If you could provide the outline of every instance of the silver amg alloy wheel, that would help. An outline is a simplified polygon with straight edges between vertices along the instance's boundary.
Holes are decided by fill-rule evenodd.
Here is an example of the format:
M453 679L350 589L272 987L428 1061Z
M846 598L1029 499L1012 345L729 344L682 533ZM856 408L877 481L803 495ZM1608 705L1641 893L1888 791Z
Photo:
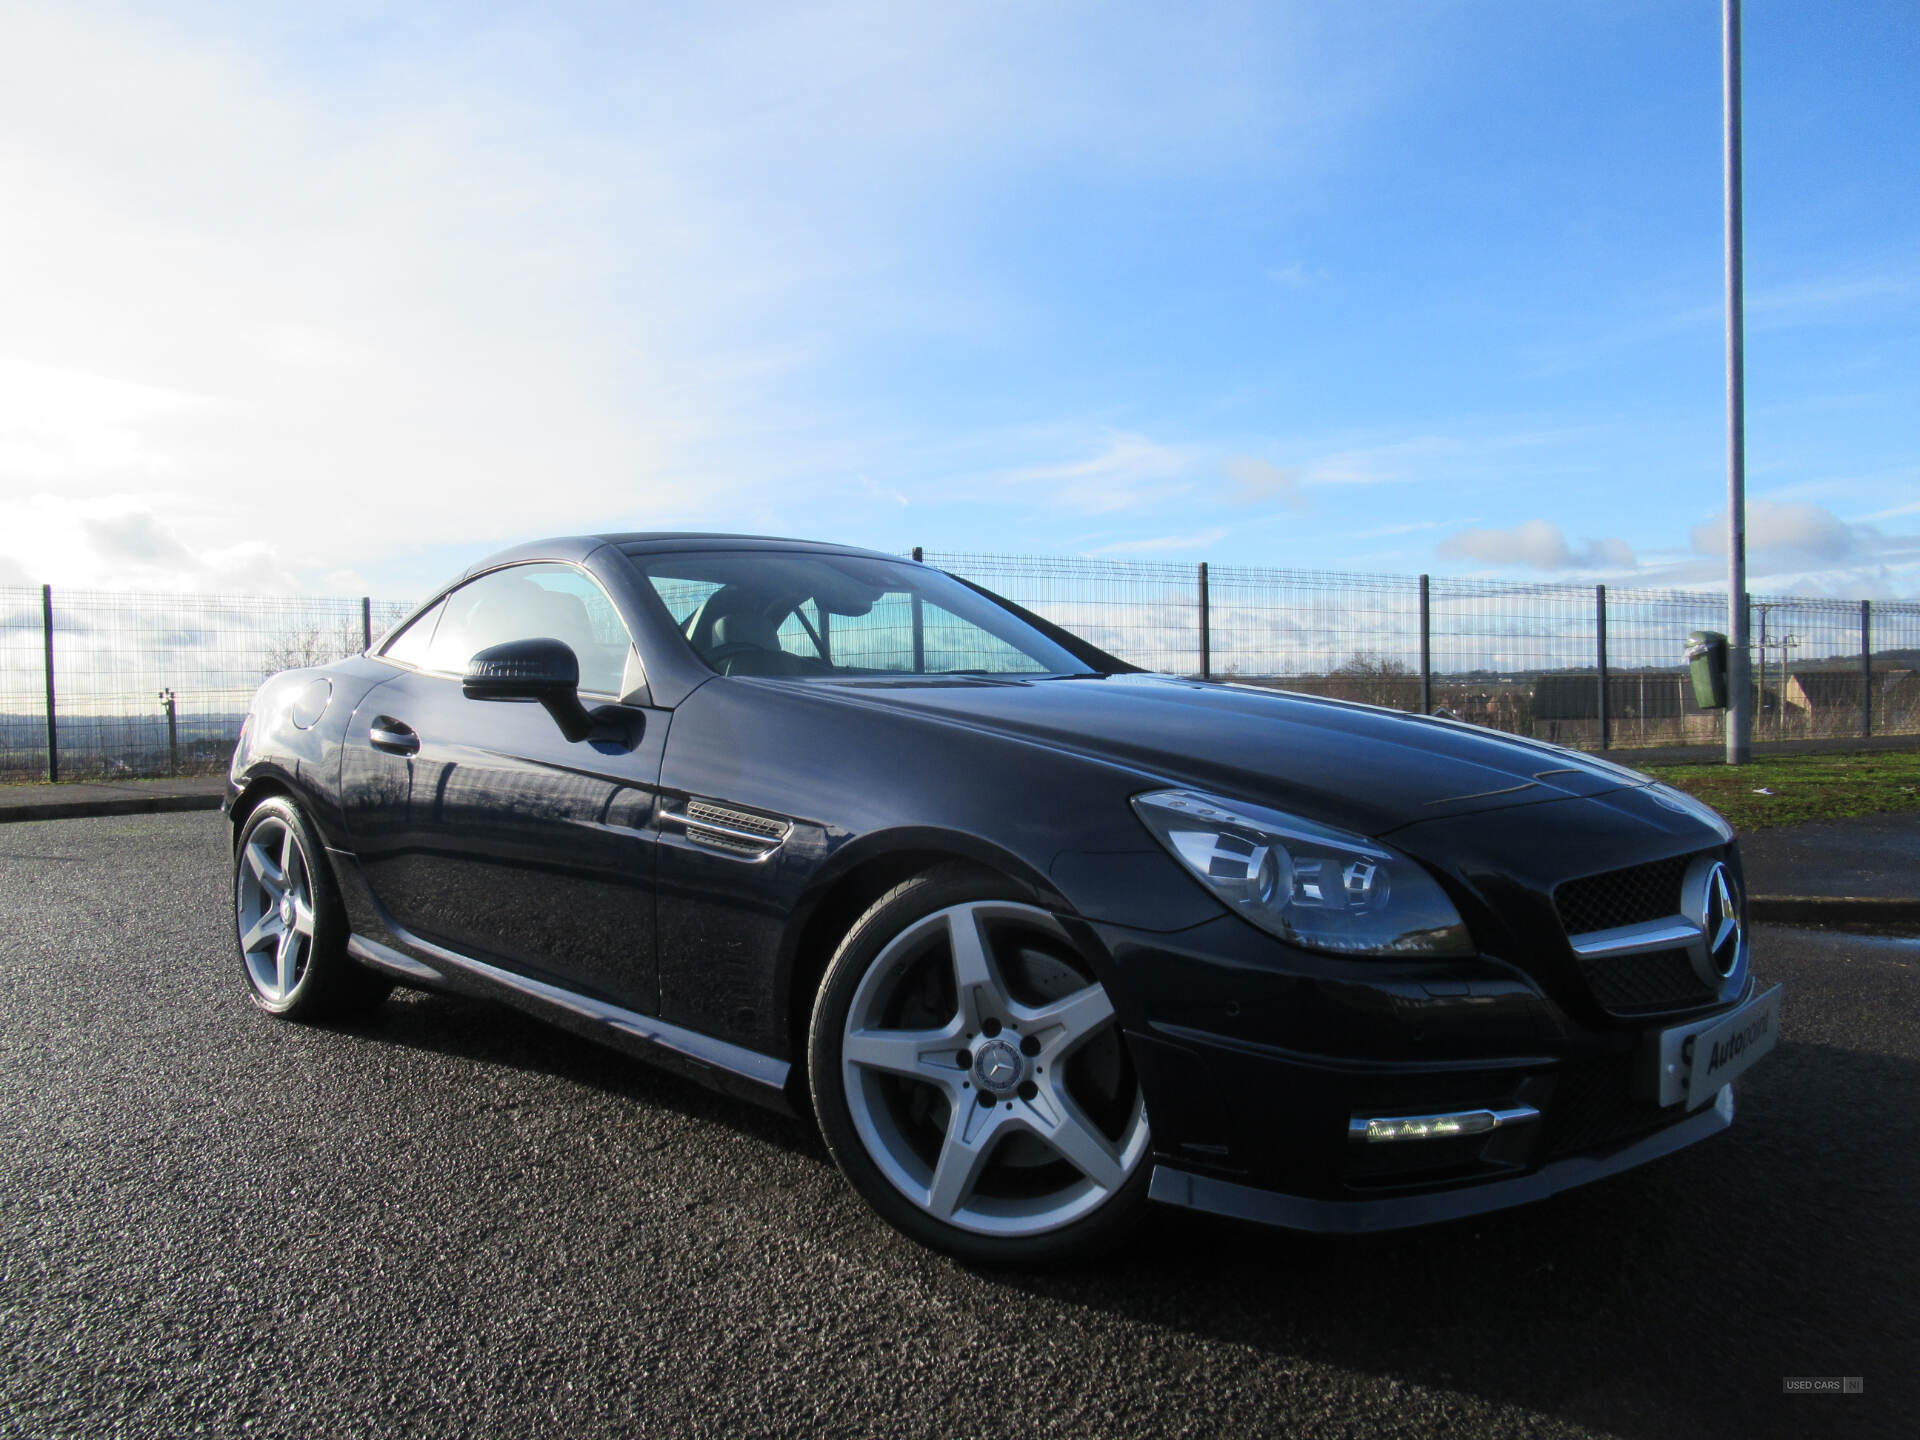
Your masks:
M288 1020L342 1019L367 1013L384 1001L393 982L361 967L346 953L347 925L328 860L316 831L290 796L269 795L245 811L234 855L234 911L237 945L251 1000L264 1011Z
M887 1183L927 1217L976 1235L1014 1239L1046 1235L1093 1213L1125 1186L1147 1155L1149 1133L1144 1106L1104 988L1071 961L1073 946L1053 915L1029 904L995 900L953 904L907 924L874 955L853 993L840 1037L839 1061L847 1111L862 1147Z
M312 959L316 923L311 862L295 829L278 816L264 816L249 832L236 866L236 917L240 947L250 981L263 1001L276 1008L290 1003Z

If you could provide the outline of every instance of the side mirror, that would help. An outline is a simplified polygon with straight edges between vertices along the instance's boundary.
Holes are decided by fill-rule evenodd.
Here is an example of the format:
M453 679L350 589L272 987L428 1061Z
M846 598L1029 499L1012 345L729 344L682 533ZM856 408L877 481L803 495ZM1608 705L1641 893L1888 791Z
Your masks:
M536 638L508 642L485 649L472 656L462 683L463 694L470 700L539 703L547 710L568 742L579 742L594 733L595 723L578 698L579 660L569 646L554 638Z

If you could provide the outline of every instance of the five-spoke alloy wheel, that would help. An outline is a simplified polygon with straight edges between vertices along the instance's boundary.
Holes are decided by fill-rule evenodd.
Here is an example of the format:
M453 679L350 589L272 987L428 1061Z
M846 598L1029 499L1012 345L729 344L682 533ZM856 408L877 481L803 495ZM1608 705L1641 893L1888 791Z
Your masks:
M880 899L850 932L829 968L814 1013L809 1061L816 1111L830 1148L850 1179L886 1218L915 1236L975 1260L1014 1262L1074 1254L1110 1242L1137 1213L1144 1195L1149 1132L1143 1100L1109 998L1058 920L1045 909L1008 898L1005 882L951 866L908 881Z
M345 922L322 851L300 811L284 797L269 797L252 810L240 834L235 853L234 908L238 946L251 997L265 1011L288 1018L307 1019L342 1015L380 1003L392 986L354 963L344 952Z

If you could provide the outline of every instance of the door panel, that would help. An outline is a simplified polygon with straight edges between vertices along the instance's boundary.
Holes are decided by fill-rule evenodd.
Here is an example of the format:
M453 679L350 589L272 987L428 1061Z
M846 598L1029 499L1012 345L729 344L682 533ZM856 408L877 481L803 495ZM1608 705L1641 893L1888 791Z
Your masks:
M343 790L351 839L374 895L401 927L452 949L650 1014L658 1010L654 904L657 785L670 712L626 706L627 742L567 742L546 712L536 705L471 701L453 679L407 671L372 693L355 714L347 738Z

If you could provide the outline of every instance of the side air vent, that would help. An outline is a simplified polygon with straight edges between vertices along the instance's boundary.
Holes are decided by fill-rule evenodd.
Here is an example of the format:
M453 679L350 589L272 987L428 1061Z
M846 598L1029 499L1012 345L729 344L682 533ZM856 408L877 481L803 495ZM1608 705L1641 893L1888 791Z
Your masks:
M749 861L765 860L777 851L791 832L791 822L698 799L689 799L682 810L662 810L661 822L682 827L689 841L708 849Z
M690 821L717 825L733 830L744 830L770 840L782 840L790 827L786 822L768 817L699 800L690 800L684 809Z

